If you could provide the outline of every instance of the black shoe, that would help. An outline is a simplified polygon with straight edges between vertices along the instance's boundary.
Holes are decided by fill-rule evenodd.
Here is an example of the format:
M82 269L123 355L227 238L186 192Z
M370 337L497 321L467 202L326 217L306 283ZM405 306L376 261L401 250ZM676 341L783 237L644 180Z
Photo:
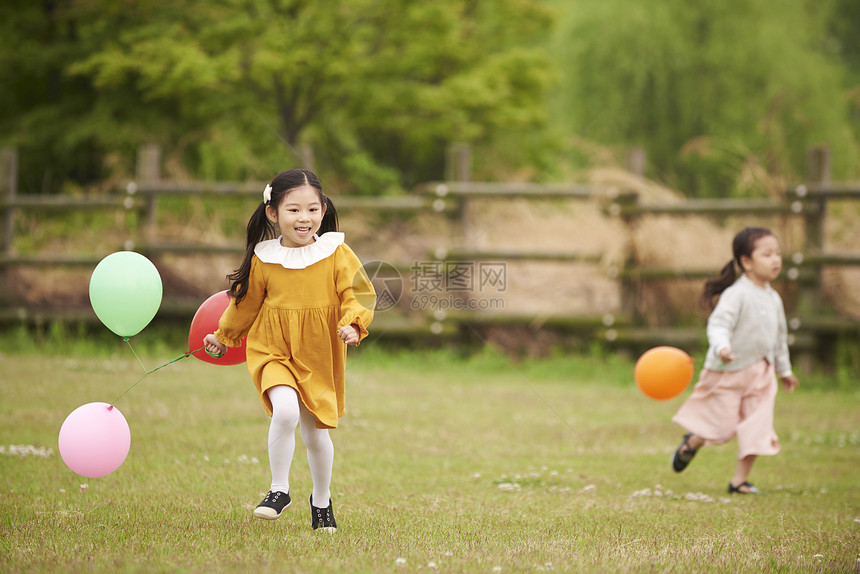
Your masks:
M270 520L276 520L286 508L290 506L291 500L289 494L278 491L269 491L263 500L255 509L253 513L254 517Z
M739 485L735 486L730 482L728 486L728 494L760 494L760 492L755 486L750 483L745 481ZM742 490L743 486L747 486L747 490Z
M693 449L690 445L688 441L692 434L693 433L688 433L683 438L682 442L673 454L672 461L672 466L675 472L680 472L685 469L697 453L697 449ZM686 446L686 450L682 451L681 449Z
M312 494L309 499L311 510L312 526L313 530L321 529L328 532L333 533L337 530L337 525L334 516L332 503L330 499L327 508L318 508L313 505Z

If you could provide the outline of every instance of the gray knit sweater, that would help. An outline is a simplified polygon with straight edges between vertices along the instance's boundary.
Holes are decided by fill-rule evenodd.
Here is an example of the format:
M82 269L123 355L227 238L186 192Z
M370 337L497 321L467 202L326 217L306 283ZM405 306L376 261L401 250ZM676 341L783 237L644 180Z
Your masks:
M768 285L762 289L744 275L722 293L715 308L708 319L707 332L709 347L703 367L710 370L736 371L749 366L763 358L774 365L776 374L781 378L792 373L787 342L787 324L782 300L778 293ZM736 358L725 365L719 357L719 351L726 346L730 347Z

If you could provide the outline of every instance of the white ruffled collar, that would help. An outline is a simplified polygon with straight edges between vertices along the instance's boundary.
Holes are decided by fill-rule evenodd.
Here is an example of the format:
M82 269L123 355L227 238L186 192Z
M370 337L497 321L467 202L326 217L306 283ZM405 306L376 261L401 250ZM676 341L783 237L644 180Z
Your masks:
M270 263L279 264L288 269L303 269L331 256L344 241L344 233L338 232L328 232L320 236L314 235L315 242L305 246L294 248L284 247L281 243L281 237L261 242L255 246L254 253L263 263Z

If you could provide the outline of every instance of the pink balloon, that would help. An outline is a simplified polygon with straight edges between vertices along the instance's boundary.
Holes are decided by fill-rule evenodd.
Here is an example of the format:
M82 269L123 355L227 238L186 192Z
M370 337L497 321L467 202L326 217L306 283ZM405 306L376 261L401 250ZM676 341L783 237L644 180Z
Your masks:
M59 434L59 451L64 462L72 471L84 477L95 478L106 476L119 468L126 458L130 447L130 432L126 419L118 409L111 405L101 402L94 402L80 406L68 415L61 427Z

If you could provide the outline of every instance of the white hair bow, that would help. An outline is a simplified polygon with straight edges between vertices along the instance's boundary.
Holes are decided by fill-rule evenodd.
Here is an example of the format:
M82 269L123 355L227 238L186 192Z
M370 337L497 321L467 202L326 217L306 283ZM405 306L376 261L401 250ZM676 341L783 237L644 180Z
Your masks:
M271 200L271 196L272 188L268 183L267 185L264 191L263 190L263 195L264 203L268 205L269 204Z

